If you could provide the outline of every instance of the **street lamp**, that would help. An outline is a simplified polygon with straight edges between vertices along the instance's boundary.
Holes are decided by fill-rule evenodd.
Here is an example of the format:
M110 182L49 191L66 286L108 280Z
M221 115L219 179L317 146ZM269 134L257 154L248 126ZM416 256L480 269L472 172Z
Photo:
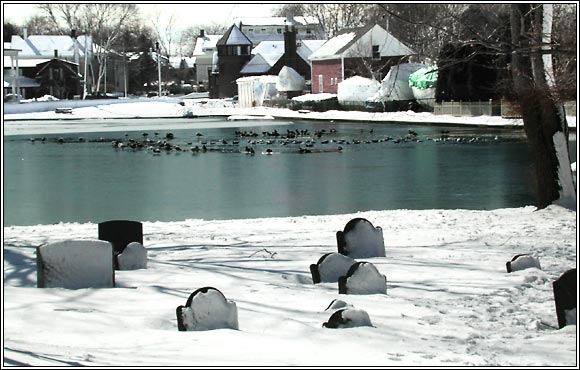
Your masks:
M159 42L156 42L155 45L156 45L157 55L158 74L158 97L161 97L161 66L160 61L159 46Z

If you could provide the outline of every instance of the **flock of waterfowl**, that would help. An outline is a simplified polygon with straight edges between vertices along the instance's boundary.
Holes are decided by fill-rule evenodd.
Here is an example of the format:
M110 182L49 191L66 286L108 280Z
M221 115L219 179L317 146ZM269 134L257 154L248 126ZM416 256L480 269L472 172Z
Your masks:
M404 143L419 143L426 139L435 142L455 142L459 143L484 141L486 140L478 137L452 137L448 130L441 130L438 135L421 137L416 131L409 129L407 135L395 137L383 135L374 135L374 130L361 130L357 138L351 137L347 139L339 135L336 129L327 130L323 129L311 132L307 129L286 130L282 133L275 129L271 131L263 131L259 133L252 131L235 131L233 138L223 138L207 137L198 131L191 140L179 143L174 134L170 132L161 135L156 131L152 137L146 132L142 133L139 138L131 137L127 132L123 138L107 139L103 137L88 140L83 137L70 138L60 137L49 140L60 144L78 142L110 142L113 148L117 150L145 150L153 154L176 152L190 152L194 154L209 152L240 153L252 155L258 153L262 154L287 153L292 152L301 154L327 152L342 152L345 146L364 144L387 143L399 144ZM45 136L41 138L29 138L32 143L39 141L43 143L49 141ZM498 140L497 136L491 140Z

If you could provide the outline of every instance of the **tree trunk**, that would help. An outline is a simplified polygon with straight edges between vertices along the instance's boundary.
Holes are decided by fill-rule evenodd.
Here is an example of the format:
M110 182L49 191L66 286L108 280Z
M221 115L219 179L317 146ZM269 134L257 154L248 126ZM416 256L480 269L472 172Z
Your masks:
M566 171L571 172L567 142L566 117L561 103L557 102L547 82L542 55L542 32L543 10L541 4L512 4L511 20L513 51L512 56L512 73L515 97L519 103L524 123L524 128L532 154L535 166L535 173L537 201L538 208L544 208L561 198L562 193L569 197L570 184L563 184L562 179L568 176L560 176ZM555 141L561 143L556 138L563 134L566 139L566 145L556 147ZM566 158L568 164L566 169L564 164Z

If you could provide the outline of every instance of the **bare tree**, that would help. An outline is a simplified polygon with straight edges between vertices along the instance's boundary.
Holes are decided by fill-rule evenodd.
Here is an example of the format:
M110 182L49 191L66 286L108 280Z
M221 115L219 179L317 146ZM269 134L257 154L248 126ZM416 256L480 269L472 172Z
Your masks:
M94 43L99 47L94 54L98 62L97 82L93 88L95 88L95 92L99 92L101 81L105 74L107 57L122 34L123 29L137 22L139 14L136 4L120 3L62 3L60 4L48 3L39 5L39 9L46 15L54 29L61 34L68 34L72 30L76 30L80 32L85 32L91 35Z
M173 56L175 51L173 50L175 41L178 37L177 32L175 28L176 19L175 14L171 14L169 18L164 25L161 21L161 16L159 13L156 18L152 20L152 28L154 29L156 38L159 43L160 53L164 54L168 57Z
M345 28L357 28L368 24L367 13L373 6L369 4L361 3L309 3L303 5L304 15L316 17L327 36L330 38Z

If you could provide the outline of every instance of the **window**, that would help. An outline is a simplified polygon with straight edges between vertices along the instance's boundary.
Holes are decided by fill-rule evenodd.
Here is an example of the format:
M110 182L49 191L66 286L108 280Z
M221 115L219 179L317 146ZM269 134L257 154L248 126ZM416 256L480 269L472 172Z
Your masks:
M319 93L322 93L324 91L323 80L323 75L318 75L319 89Z
M373 45L372 48L372 58L375 59L380 59L380 55L379 46L377 45Z
M282 29L281 28L277 28L277 33L280 34L282 33Z
M247 45L241 45L240 48L240 55L248 55L249 53L249 46Z
M309 34L313 33L312 32L311 29L306 29L306 33Z
M253 28L249 28L248 31L249 33L253 33L254 29L253 31Z

